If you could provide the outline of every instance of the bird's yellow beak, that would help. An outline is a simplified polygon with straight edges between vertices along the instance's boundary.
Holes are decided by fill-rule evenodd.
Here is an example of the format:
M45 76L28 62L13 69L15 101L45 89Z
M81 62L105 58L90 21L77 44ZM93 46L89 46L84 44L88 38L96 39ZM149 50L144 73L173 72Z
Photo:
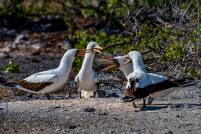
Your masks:
M96 46L92 49L81 49L77 50L76 57L83 56L86 54L84 53L88 53L92 51L93 52L94 51L99 53L103 53L101 52L103 49L103 48L99 46Z
M86 53L93 52L94 51L95 52L102 53L101 50L102 52L103 48L99 46L96 46L91 49L86 49Z
M124 55L124 57L126 60L127 61L123 64L125 65L132 62L132 61L129 56L130 55Z
M97 45L97 47L96 45L93 49L93 51L100 53L102 53L101 50L102 52L103 48Z

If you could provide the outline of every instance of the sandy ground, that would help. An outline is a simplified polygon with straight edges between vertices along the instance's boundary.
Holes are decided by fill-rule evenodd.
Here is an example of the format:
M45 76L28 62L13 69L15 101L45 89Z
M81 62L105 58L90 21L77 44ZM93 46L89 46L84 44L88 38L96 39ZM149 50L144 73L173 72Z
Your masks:
M85 134L92 133L130 133L145 134L143 133L164 134L201 134L201 91L199 86L194 86L180 89L164 98L156 99L152 105L136 112L131 103L124 103L118 98L105 98L83 99L50 100L14 101L16 102L0 103L0 133L10 134L15 133L21 134L24 133L35 134L48 133L87 133Z

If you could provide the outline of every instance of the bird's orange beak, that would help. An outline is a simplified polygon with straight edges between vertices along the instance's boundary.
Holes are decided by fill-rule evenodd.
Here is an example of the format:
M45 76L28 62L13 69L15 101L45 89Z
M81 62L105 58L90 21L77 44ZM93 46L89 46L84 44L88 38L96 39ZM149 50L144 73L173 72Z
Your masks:
M103 48L99 46L95 46L93 49L93 51L100 53L102 53L101 50L102 52Z

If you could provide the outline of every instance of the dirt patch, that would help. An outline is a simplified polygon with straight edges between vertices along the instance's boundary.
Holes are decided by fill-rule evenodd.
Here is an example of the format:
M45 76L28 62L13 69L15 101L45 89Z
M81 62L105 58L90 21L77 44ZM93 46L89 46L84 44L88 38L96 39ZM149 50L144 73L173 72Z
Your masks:
M136 113L131 103L124 103L118 98L105 98L83 99L52 100L44 100L22 101L3 103L0 104L0 117L3 122L1 122L0 131L4 133L68 133L138 133L160 133L169 134L174 133L195 134L201 133L201 90L197 87L192 87L190 88L183 88L164 98L160 98L154 101L154 104L143 109L137 112Z

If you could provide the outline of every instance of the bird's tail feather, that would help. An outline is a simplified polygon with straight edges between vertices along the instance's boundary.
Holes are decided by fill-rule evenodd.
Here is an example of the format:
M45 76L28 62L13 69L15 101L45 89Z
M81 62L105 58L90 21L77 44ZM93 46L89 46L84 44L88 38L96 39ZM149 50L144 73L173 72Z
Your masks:
M39 92L34 91L21 87L18 83L14 82L8 82L6 83L1 83L1 87L2 86L6 88L9 88L22 90L26 92L35 93L37 94Z
M6 87L13 88L17 88L18 84L18 83L13 82L10 82L6 83L2 83L0 84Z

